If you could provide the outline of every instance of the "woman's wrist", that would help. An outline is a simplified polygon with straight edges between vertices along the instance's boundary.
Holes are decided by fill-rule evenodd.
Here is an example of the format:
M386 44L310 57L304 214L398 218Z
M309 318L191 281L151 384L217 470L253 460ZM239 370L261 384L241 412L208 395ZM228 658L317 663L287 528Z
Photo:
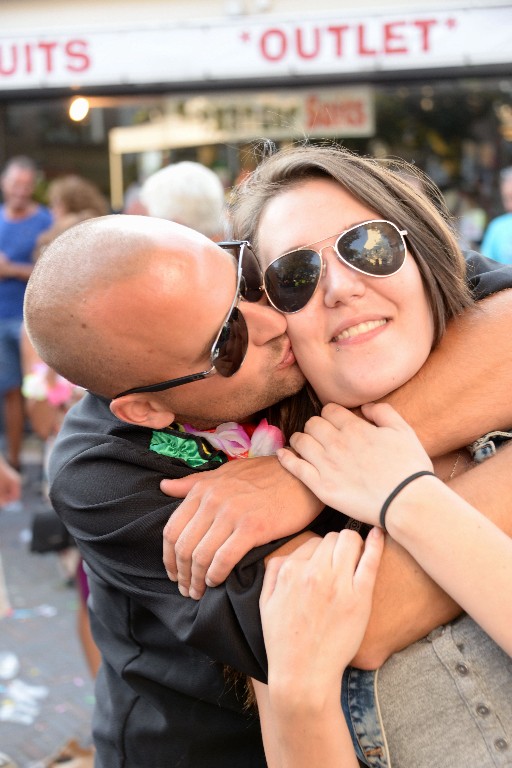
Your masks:
M402 489L398 495L391 502L387 510L385 519L387 532L398 543L408 549L408 544L422 538L422 532L433 524L437 515L437 505L435 501L438 495L442 494L445 487L441 480L433 475L426 474L418 477Z
M389 508L398 495L413 482L423 476L431 476L435 473L429 470L421 470L407 476L399 483L395 487L388 496L384 502L380 511L378 523L382 529L386 530L386 517Z
M340 708L341 673L336 680L319 679L315 676L305 675L296 675L294 679L277 683L269 679L269 698L273 711L288 722L295 721L299 722L305 718L325 716L328 712L335 711Z

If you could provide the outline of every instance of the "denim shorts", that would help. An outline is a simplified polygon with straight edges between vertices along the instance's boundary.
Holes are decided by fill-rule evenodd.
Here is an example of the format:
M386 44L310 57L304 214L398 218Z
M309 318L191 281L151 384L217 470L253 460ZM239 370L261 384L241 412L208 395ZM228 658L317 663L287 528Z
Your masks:
M376 671L365 671L348 666L343 675L341 701L343 710L356 754L361 765L366 765L372 768L389 768L390 763L388 749L380 716L375 687L376 677Z
M22 375L20 353L20 339L22 323L22 319L0 319L0 395L12 389L21 387Z

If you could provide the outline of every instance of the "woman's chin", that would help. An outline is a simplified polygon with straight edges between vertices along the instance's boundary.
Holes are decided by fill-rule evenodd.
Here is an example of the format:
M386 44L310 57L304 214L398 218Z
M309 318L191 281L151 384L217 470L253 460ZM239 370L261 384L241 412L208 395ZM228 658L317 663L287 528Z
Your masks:
M390 386L376 388L375 386L356 391L348 392L341 392L333 390L319 396L320 401L324 406L328 403L333 402L349 409L355 409L367 403L377 401L394 391L400 385L388 385Z

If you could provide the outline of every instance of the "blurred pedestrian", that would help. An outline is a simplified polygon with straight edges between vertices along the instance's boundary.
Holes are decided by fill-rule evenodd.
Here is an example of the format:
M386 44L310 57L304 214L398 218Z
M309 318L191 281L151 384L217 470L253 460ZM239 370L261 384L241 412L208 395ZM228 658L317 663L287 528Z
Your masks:
M147 211L140 199L141 185L139 182L132 182L125 191L123 204L121 213L131 215L147 215Z
M44 476L46 480L46 466L53 443L66 413L72 405L82 397L84 390L74 385L59 375L43 362L37 354L23 327L21 335L23 382L22 389L26 404L26 411L34 431L45 444ZM39 254L56 237L67 229L84 220L105 214L108 210L107 200L96 186L87 179L77 175L66 175L51 182L48 189L48 199L54 219L53 225L38 238L36 250ZM92 639L87 610L88 586L80 556L66 558L66 549L62 555L63 567L70 560L80 599L78 618L78 632L84 654L92 677L96 676L100 661L100 655Z
M22 391L25 397L25 408L34 432L45 442L45 465L54 440L66 411L83 393L82 389L78 388L55 373L38 357L23 328L20 338L23 381ZM107 200L96 185L82 176L71 174L54 179L48 186L48 200L53 218L53 225L39 235L34 251L36 257L61 233L80 222L93 217L105 215L109 209Z
M34 201L37 173L36 164L27 156L16 156L8 161L0 178L3 203L0 207L0 395L3 399L7 460L15 469L19 469L24 425L23 399L21 391L20 332L23 316L23 300L27 281L33 268L33 253L38 236L52 224L52 216L48 209Z
M456 220L456 225L459 235L459 244L463 250L480 250L481 244L487 221L487 214L479 202L477 193L472 190L459 190L457 205L455 212Z
M164 167L147 178L140 191L139 199L145 208L148 215L165 219L190 227L215 241L219 241L225 239L225 197L223 185L216 173L200 163L189 161L183 161Z
M23 386L27 413L34 431L45 443L45 467L44 476L46 481L46 465L56 436L66 413L72 405L82 397L84 390L61 377L40 359L23 328L22 334ZM54 225L39 236L36 248L37 256L61 233L82 221L108 213L108 202L96 185L79 175L66 175L51 182L48 189L48 199L54 218ZM92 636L87 605L89 589L82 559L74 547L58 553L63 570L68 570L76 585L79 597L77 616L77 632L91 677L95 679L101 660L101 656ZM81 747L74 738L64 744L47 764L49 768L64 763L77 768L93 768L94 747Z
M87 179L77 175L71 174L57 178L50 183L48 189L48 201L54 220L53 225L38 237L35 254L37 258L43 248L61 233L70 227L82 221L92 217L104 215L110 211L107 200L97 186Z
M512 264L512 165L501 171L500 178L500 193L505 213L493 219L489 224L485 232L481 248L481 252L486 256L493 259L498 262L508 264Z

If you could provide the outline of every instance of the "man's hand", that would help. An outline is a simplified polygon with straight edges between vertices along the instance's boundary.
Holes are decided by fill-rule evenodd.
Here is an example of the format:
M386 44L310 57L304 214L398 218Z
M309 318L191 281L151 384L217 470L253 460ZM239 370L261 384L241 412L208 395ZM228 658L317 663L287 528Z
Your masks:
M180 593L198 600L204 593L206 585L216 586L226 579L232 569L249 550L256 546L299 532L316 518L323 506L309 490L281 467L275 456L232 461L213 471L198 474L179 480L164 480L161 484L162 492L174 497L187 496L170 518L164 530L164 563L170 579L178 582Z
M512 335L510 331L512 320L512 288L491 295L449 322L446 332L419 372L398 389L384 397L414 429L432 459L469 444L491 430L508 429L512 423L512 403L508 389L512 374ZM482 381L486 381L484 402L480 400L479 386Z

